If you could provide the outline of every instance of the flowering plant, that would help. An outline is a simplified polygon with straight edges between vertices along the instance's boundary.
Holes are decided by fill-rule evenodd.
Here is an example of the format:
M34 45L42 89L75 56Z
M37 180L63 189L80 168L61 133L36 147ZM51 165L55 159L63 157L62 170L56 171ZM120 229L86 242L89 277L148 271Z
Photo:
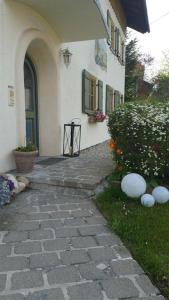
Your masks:
M106 119L106 115L102 113L104 112L97 110L96 110L94 114L96 121L97 122L102 122Z
M110 115L108 123L109 131L113 140L110 144L111 151L118 167L126 172L135 172L150 177L166 177L169 173L169 103L158 103L154 104L142 102L138 103L130 103L118 108Z

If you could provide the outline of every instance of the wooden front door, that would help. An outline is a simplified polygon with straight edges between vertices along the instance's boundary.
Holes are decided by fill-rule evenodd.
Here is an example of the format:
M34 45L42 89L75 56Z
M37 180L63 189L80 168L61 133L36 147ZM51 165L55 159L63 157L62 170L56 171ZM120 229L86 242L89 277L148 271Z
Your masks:
M26 57L25 59L24 66L24 76L25 96L25 105L26 125L26 143L32 142L34 144L38 147L39 146L38 137L38 109L37 88L37 81L35 68L32 62L31 62L30 58Z

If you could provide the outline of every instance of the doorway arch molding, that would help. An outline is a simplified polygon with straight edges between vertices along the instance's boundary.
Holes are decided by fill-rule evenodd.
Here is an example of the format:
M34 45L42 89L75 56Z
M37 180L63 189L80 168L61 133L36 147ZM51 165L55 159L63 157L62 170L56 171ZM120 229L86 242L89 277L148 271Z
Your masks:
M39 127L39 147L40 155L51 156L60 154L61 145L60 128L60 109L59 96L58 75L57 46L53 39L43 33L39 30L31 27L23 32L20 37L16 48L15 63L15 78L16 96L17 140L18 145L22 145L26 143L25 103L24 78L24 64L25 56L28 55L31 59L35 68L37 76L38 95Z

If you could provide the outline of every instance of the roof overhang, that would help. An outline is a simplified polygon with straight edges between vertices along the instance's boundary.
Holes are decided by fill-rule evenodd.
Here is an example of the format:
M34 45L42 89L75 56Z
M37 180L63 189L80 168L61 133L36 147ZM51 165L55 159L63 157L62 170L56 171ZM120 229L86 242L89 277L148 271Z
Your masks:
M108 32L106 22L103 15L99 0L14 0L16 1L25 4L29 6L47 20L47 21L53 28L60 38L62 42L68 42L89 40L107 38L108 36Z
M146 0L121 0L121 2L126 18L127 22L127 26L138 31L142 33L150 32L149 22L148 17L147 9Z

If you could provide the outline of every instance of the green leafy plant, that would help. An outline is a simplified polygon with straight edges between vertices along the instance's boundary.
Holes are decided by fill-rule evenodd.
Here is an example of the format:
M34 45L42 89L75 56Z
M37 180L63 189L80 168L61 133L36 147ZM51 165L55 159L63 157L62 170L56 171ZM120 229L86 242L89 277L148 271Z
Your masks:
M21 146L15 149L16 151L23 152L30 152L37 151L37 147L32 143L30 142L25 146Z
M128 103L118 108L110 115L108 123L109 131L112 138L111 147L113 155L116 161L118 171L127 172L137 172L150 178L159 177L168 177L169 173L169 103L142 103Z

